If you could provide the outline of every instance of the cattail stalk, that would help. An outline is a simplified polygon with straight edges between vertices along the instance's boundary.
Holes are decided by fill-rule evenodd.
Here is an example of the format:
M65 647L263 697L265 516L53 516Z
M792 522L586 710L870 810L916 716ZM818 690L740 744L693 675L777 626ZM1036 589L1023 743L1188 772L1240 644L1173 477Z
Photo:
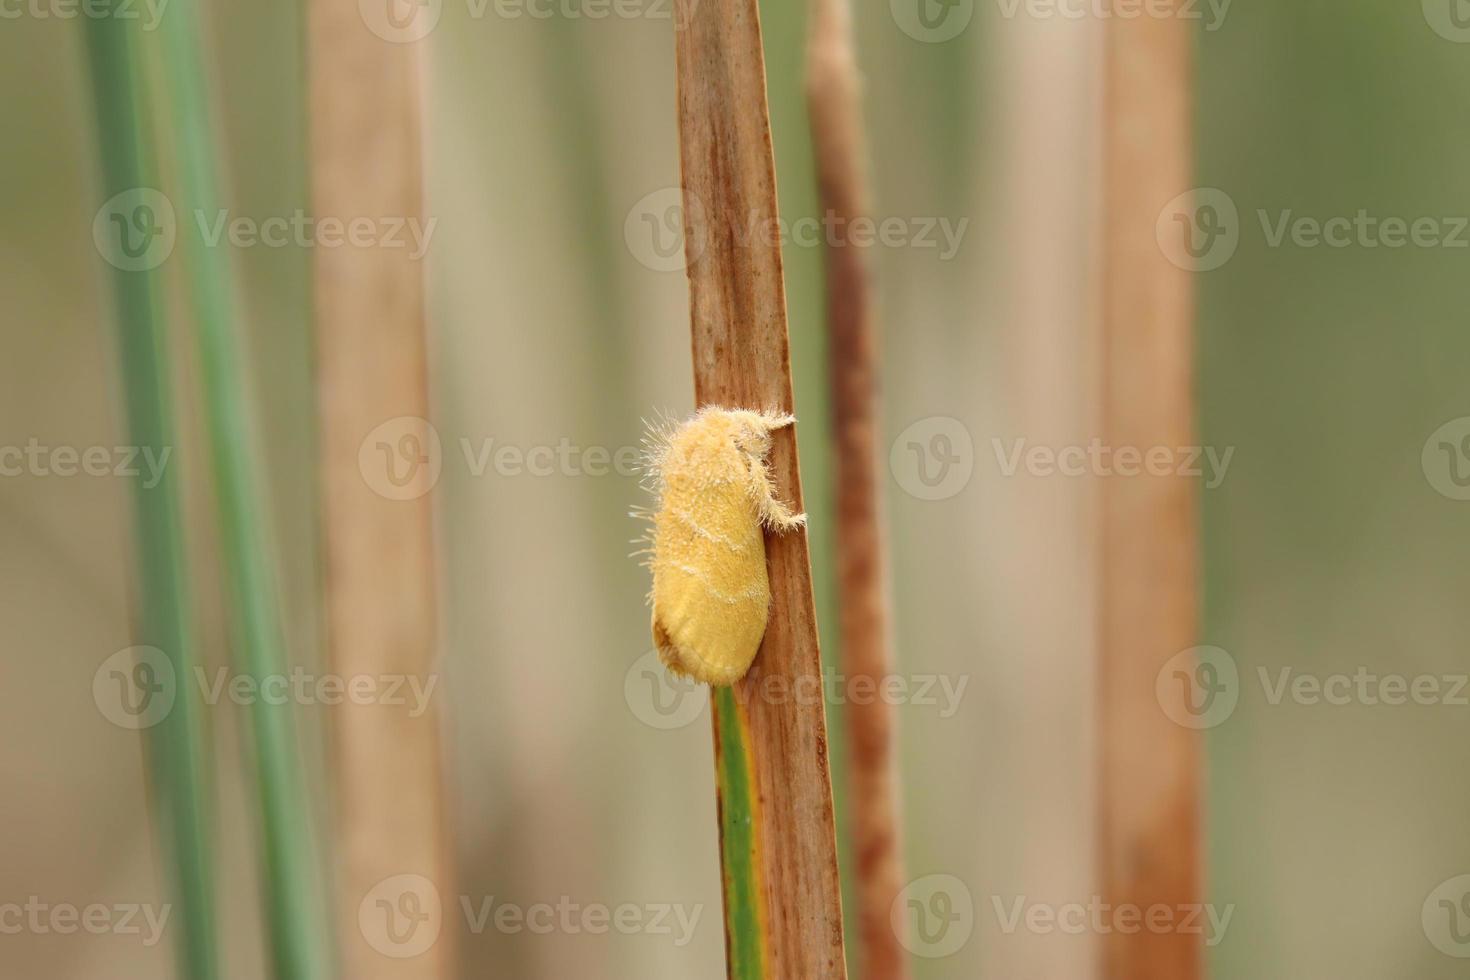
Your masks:
M454 934L446 927L425 950L423 937L375 917L364 930L359 906L383 881L395 880L385 900L443 909L442 922L452 922L455 902L442 782L438 666L432 488L434 440L429 407L424 261L401 249L351 244L315 252L315 301L320 403L326 612L330 664L338 676L413 677L431 695L427 705L345 704L332 708L332 748L339 899L337 925L346 977L444 979L453 975ZM387 43L364 28L355 4L316 0L309 5L311 188L315 213L347 219L384 215L424 223L419 45Z
M826 314L836 468L836 547L840 616L840 649L845 683L879 685L893 672L879 481L876 343L871 275L862 249L831 242L826 249ZM902 980L909 973L900 938L891 921L891 908L904 882L894 747L894 711L883 699L869 699L846 706L853 853L856 859L857 901L862 975L870 980ZM865 141L861 109L861 84L852 34L852 15L848 0L813 0L809 24L807 93L821 204L824 212L845 225L870 213Z
M1100 723L1101 751L1100 795L1102 896L1110 906L1185 908L1201 902L1199 734L1170 720L1157 701L1155 679L1168 660L1197 643L1198 544L1195 485L1180 476L1113 476L1102 480ZM1166 203L1192 185L1192 27L1177 9L1173 15L1111 20L1105 26L1103 251L1103 421L1105 442L1112 447L1188 446L1195 440L1192 370L1192 275L1168 261L1156 237L1156 222ZM1105 976L1111 980L1198 980L1203 954L1197 934L1137 930L1104 936Z
M765 537L773 607L764 640L748 675L732 688L716 688L712 697L729 977L806 977L841 980L846 973L823 691L808 546L804 531ZM684 217L690 282L695 390L697 404L794 411L780 243L774 234L746 235L748 228L772 229L778 214L759 16L755 0L678 0L676 50L680 147L685 199ZM780 497L799 511L802 501L794 430L775 432L769 464Z

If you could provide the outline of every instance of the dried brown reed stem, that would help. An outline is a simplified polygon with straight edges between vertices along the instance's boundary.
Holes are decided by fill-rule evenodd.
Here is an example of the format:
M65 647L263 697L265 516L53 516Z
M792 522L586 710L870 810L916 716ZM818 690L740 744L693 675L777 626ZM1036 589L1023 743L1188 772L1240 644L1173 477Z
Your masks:
M342 677L417 677L423 685L437 671L435 573L432 514L426 481L395 486L394 476L424 481L428 470L416 453L433 451L426 431L400 419L429 417L423 266L404 249L351 244L314 251L320 399L327 622L331 672ZM447 929L427 951L408 958L388 955L402 934L359 923L359 906L381 882L406 874L381 897L391 905L428 911L435 892L447 914L454 904L441 777L438 690L416 718L416 704L342 703L331 711L340 940L344 977L444 979L452 976L454 943ZM309 48L313 209L318 217L423 219L420 85L416 45L389 43L365 28L356 4L319 0L309 6Z
M746 815L729 811L737 784L748 790L751 848L742 854L722 845L726 883L726 923L759 922L759 952L751 957L749 938L727 931L731 975L840 979L846 976L824 703L807 537L804 532L766 536L768 569L773 599L769 628L749 674L731 691L717 691L714 700L717 764L721 772L722 842ZM745 236L747 227L772 228L778 214L759 16L755 0L678 0L677 39L678 110L690 284L696 399L697 403L794 411L780 243L776 235ZM801 510L802 500L794 430L777 431L769 462L780 497ZM731 908L731 876L754 885L752 908Z
M1155 680L1167 660L1197 643L1197 545L1195 484L1181 476L1106 476L1102 487L1100 708L1101 742L1100 805L1103 900L1115 907L1186 906L1201 902L1199 735L1167 718L1156 698ZM1189 446L1193 440L1191 275L1166 259L1154 234L1157 217L1170 199L1192 186L1192 22L1178 15L1109 20L1105 28L1103 262L1103 421L1105 442L1114 447ZM1105 976L1113 980L1194 980L1202 974L1199 936L1178 931L1114 932L1104 939Z
M830 242L825 252L827 324L836 466L836 547L838 567L841 658L846 682L879 684L893 671L879 481L876 344L871 276L863 249ZM858 917L863 975L870 980L899 980L909 975L908 964L889 915L904 879L894 745L894 711L883 699L856 699L846 709L850 759L850 816L857 877ZM865 163L867 148L861 110L861 83L852 35L851 10L847 0L812 0L807 55L807 93L821 203L825 213L847 225L869 215L870 201Z

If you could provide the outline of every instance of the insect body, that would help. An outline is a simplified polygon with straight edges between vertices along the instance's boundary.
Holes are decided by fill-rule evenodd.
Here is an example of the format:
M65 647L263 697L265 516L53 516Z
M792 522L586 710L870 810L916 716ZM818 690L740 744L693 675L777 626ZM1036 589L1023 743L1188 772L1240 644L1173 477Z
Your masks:
M744 676L756 654L767 625L771 594L767 575L763 528L785 531L803 526L806 516L794 514L776 498L766 464L771 432L795 422L791 415L707 407L669 433L653 440L648 459L658 501L651 520L652 632L661 660L672 670L710 684L729 685Z

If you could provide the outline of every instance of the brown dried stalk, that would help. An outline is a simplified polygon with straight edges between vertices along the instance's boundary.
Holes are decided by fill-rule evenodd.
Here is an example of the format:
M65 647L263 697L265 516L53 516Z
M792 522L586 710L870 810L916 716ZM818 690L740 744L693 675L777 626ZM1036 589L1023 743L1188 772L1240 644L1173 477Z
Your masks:
M876 348L871 280L863 250L831 243L825 251L827 320L836 462L836 528L842 662L847 684L866 682L878 685L892 672L885 558L879 485ZM910 971L891 918L890 911L904 881L891 706L880 699L859 699L847 706L853 839L857 865L858 915L864 977L874 980L902 980ZM852 35L851 11L847 0L812 0L808 45L807 92L821 202L825 211L846 224L869 213L865 138L860 105L860 81Z
M1105 477L1102 488L1101 655L1100 671L1102 895L1111 906L1189 905L1201 902L1198 735L1168 719L1156 701L1155 678L1167 659L1196 644L1198 590L1195 487L1181 476ZM1105 442L1114 447L1186 446L1194 441L1192 382L1192 286L1190 275L1167 261L1155 237L1155 221L1167 202L1191 185L1192 32L1186 17L1158 16L1107 22L1105 65L1104 169L1103 420ZM1202 974L1198 935L1140 930L1105 937L1105 975L1112 980L1194 980Z
M839 980L846 976L824 703L806 533L786 533L765 538L773 605L769 627L749 674L730 692L717 691L713 701L719 783L730 976L806 977ZM678 0L677 41L678 107L691 299L696 401L701 405L794 410L780 241L770 234L746 235L747 228L772 229L778 214L760 27L756 0ZM794 430L776 432L769 463L780 498L801 510L802 501ZM750 846L738 852L727 846L748 815L751 833L738 836ZM759 942L739 933L740 924L759 923ZM749 814L731 812L730 805L748 800Z
M327 622L331 671L343 677L417 676L424 685L435 670L437 619L431 503L426 494L385 496L384 466L422 466L422 462L373 455L360 464L359 451L372 431L396 418L428 416L423 267L406 250L349 244L314 250L323 472ZM403 959L388 954L402 936L359 923L359 906L380 883L406 874L382 898L392 905L405 899L430 912L435 890L445 910L454 902L442 794L438 703L432 696L424 713L412 718L413 705L343 703L332 707L340 937L343 976L366 978L449 978L454 946L447 931L424 952ZM389 43L365 28L356 4L319 0L311 4L309 45L313 205L318 217L422 219L420 84L415 45ZM393 423L383 441L391 453L425 444L409 423Z

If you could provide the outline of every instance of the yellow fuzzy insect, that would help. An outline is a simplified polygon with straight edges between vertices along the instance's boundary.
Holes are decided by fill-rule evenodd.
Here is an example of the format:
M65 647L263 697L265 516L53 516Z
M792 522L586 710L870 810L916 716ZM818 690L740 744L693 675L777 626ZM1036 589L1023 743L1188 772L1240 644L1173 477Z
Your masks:
M796 421L788 414L707 407L670 431L652 431L645 459L657 505L647 517L654 525L648 539L653 582L651 594L653 639L662 661L670 670L713 685L730 685L744 676L753 661L767 626L771 596L767 572L763 528L781 532L803 527L806 515L794 514L776 497L766 462L773 432Z

